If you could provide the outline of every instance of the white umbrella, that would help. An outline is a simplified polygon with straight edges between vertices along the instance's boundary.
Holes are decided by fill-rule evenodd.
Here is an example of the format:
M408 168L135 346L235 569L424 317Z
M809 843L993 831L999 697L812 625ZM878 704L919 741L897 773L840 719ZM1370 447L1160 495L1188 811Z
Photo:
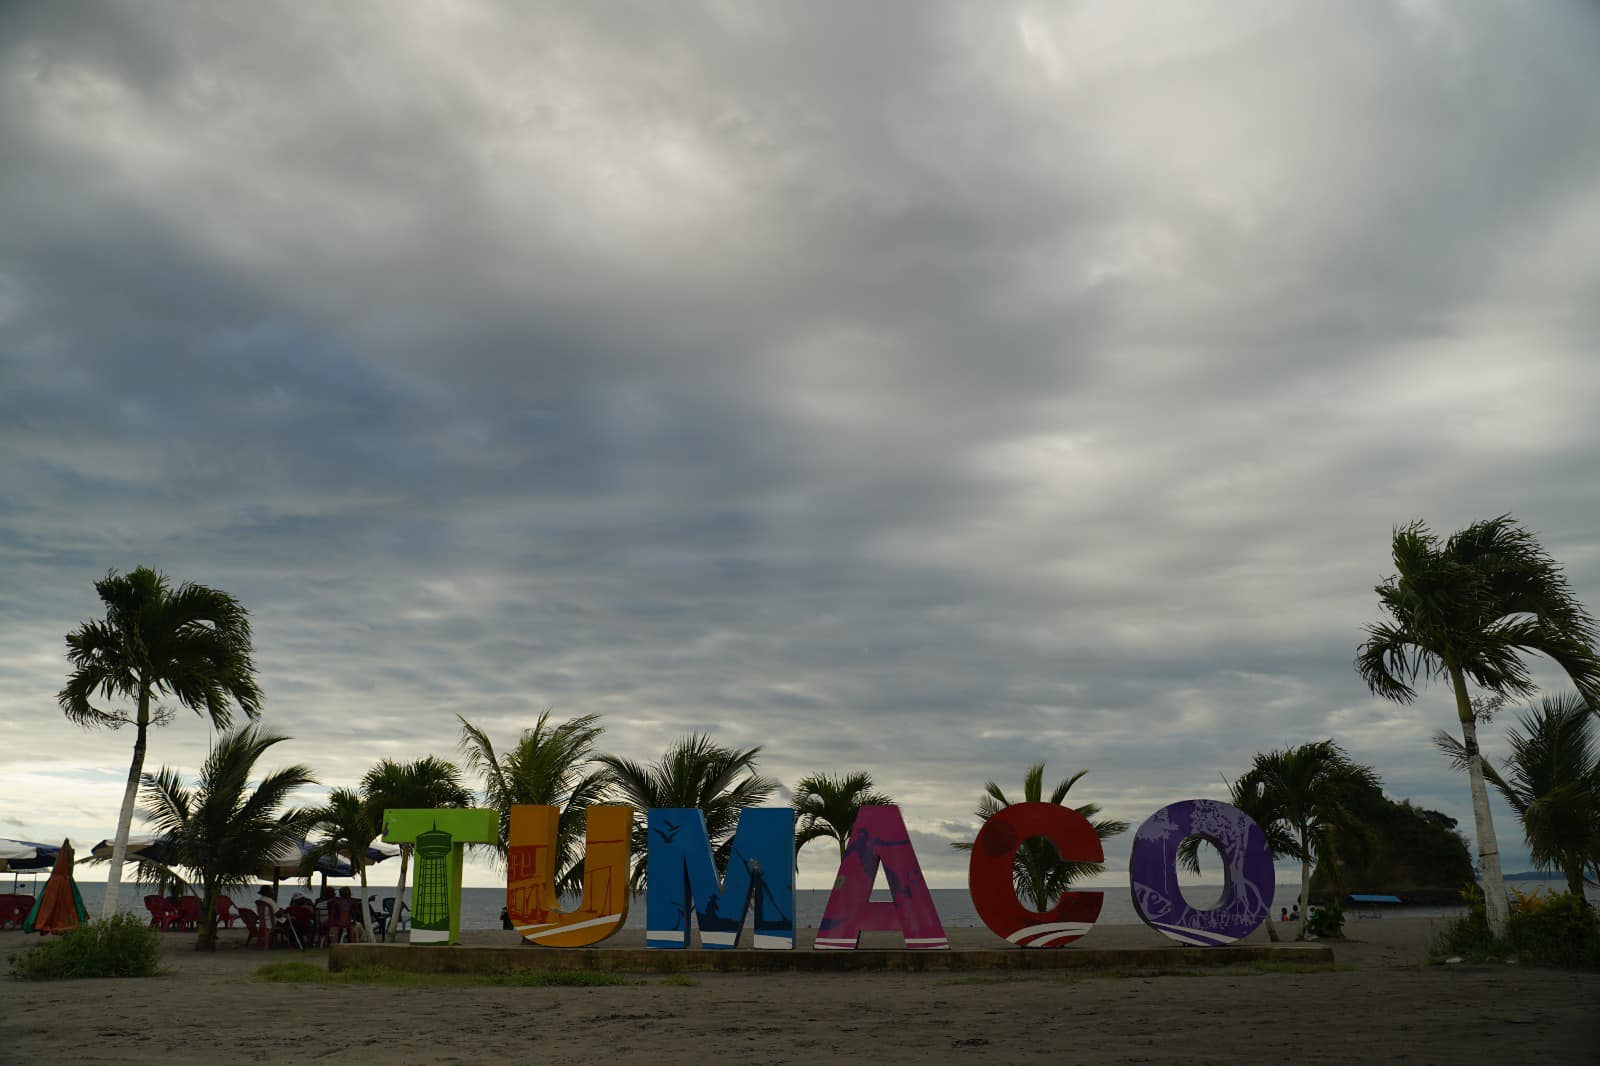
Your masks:
M303 876L303 866L314 846L304 841L282 847L260 868L260 875L264 878L271 878L275 885L280 879ZM353 877L356 872L353 866L345 860L326 855L318 858L311 869L325 877ZM366 865L383 861L399 854L398 846L381 843L376 843L366 849Z
M0 870L26 871L43 869L52 865L60 850L59 846L38 843L7 838L0 838Z
M173 858L173 850L166 836L162 835L129 836L125 852L125 861L146 861L165 866L170 866ZM90 850L90 858L108 860L112 857L115 843L113 839L103 839Z

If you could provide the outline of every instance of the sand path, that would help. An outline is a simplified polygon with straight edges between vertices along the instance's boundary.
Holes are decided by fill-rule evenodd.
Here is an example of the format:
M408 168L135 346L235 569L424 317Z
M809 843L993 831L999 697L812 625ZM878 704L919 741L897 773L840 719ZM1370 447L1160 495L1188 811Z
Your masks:
M694 985L563 988L280 986L249 979L267 956L228 945L213 956L186 951L188 936L168 935L167 976L151 979L5 984L0 1003L0 1062L110 1064L264 1063L354 1060L364 1063L698 1063L759 1064L980 1062L1175 1063L1525 1062L1591 1064L1600 1045L1600 975L1563 973L1526 966L1428 966L1424 962L1431 922L1391 918L1350 924L1351 940L1334 944L1340 971L1305 974L1206 972L1198 975L1015 979L924 974L696 975ZM1098 947L1162 946L1162 939L1139 927L1104 927L1081 943ZM951 930L956 947L992 946L997 941L984 930ZM0 953L8 956L27 941L18 933L0 933ZM473 942L506 943L511 934L474 933ZM325 952L294 955L322 964Z

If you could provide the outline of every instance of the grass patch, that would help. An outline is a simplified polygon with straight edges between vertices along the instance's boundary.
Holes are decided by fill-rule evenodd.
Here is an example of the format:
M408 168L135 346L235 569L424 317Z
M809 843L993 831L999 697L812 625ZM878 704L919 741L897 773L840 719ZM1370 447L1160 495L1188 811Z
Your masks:
M264 965L254 975L255 980L278 984L353 985L378 985L404 987L598 987L645 984L643 980L616 974L591 971L540 971L476 974L420 973L383 967L354 967L340 971L331 971L311 963L297 961Z
M698 986L699 982L695 979L684 974L670 974L658 982L662 985L676 987L693 987Z
M1321 974L1352 971L1353 967L1333 964L1279 963L1261 963L1247 965L1141 969L1087 969L1079 971L1032 972L991 976L973 976L946 978L939 981L939 985L988 985L1026 982L1070 985L1095 980L1120 980L1161 977L1180 977L1187 978L1300 974Z
M157 933L142 920L128 915L117 914L108 919L85 924L59 937L52 937L12 957L10 975L20 980L45 980L118 977L146 977L160 974L160 943Z

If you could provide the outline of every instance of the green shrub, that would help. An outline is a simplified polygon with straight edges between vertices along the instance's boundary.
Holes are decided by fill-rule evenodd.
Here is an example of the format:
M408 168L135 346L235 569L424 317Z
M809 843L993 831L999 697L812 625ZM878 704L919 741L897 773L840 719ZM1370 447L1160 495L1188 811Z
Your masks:
M1492 936L1488 924L1483 892L1476 884L1468 884L1460 891L1466 910L1461 916L1446 921L1435 936L1431 953L1436 960L1458 958L1480 961L1504 957L1508 952L1506 945Z
M1307 936L1319 938L1342 937L1345 918L1341 905L1336 900L1327 905L1312 909L1307 918L1306 931Z
M1467 913L1445 924L1432 945L1435 958L1458 957L1472 961L1512 958L1531 963L1600 970L1600 916L1585 899L1565 893L1524 893L1512 888L1507 936L1503 941L1490 935L1481 890L1474 885L1462 890Z
M88 923L62 936L50 938L13 956L10 975L20 980L45 980L106 977L143 977L159 974L160 941L155 931L139 918L119 913L105 920Z
M1508 928L1508 946L1520 960L1559 966L1600 970L1600 914L1583 898L1566 893L1539 896L1518 896L1513 908Z

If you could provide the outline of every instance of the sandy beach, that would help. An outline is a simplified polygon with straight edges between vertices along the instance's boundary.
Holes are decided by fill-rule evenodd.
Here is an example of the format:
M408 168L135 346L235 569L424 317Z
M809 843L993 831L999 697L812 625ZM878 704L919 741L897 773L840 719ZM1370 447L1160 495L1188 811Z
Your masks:
M980 974L698 975L685 987L646 977L644 985L592 988L285 986L250 979L262 963L298 957L325 966L326 953L241 951L236 930L214 956L191 952L189 935L167 935L167 975L151 979L8 984L0 1013L0 1060L9 1063L287 1063L352 1057L383 1063L463 1063L533 1060L548 1064L724 1062L751 1064L1070 1061L1096 1063L1438 1063L1520 1061L1591 1064L1600 1035L1600 977L1505 964L1430 966L1425 961L1431 921L1394 917L1351 923L1349 940L1334 941L1338 970L1312 973L1211 971L1194 975L1011 978ZM1087 947L1162 947L1163 939L1140 927L1103 927L1079 943ZM984 930L950 930L954 949L996 946L1000 941ZM512 933L468 933L469 943L514 944ZM8 957L32 938L0 933L0 950ZM637 947L626 934L608 943Z

